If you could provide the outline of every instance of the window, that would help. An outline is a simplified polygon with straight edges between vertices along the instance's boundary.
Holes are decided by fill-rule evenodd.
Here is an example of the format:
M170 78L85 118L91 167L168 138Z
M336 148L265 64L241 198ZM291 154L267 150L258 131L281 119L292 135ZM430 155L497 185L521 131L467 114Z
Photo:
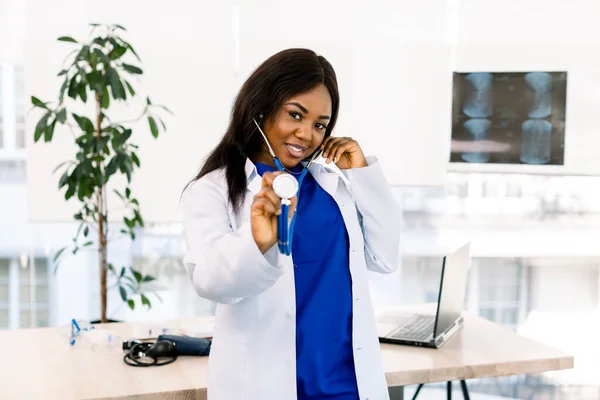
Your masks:
M47 258L34 258L32 263L28 261L25 265L21 266L19 260L15 258L0 258L0 329L11 329L35 327L44 327L50 325L49 312L50 307L49 284L49 263Z
M19 310L20 318L20 328L39 327L49 326L49 319L48 314L49 310L48 281L48 260L45 258L35 258L33 263L23 268L19 266Z
M0 329L5 329L9 327L9 266L9 259L0 259Z
M473 260L477 264L479 281L478 290L478 306L480 315L489 320L513 329L517 328L522 321L522 317L525 306L526 277L525 268L519 260L486 258Z
M25 148L26 141L25 138L26 133L25 122L25 111L26 107L25 96L25 78L23 66L19 65L15 67L15 76L14 80L15 86L15 100L16 108L15 106L16 138L16 146L19 150Z

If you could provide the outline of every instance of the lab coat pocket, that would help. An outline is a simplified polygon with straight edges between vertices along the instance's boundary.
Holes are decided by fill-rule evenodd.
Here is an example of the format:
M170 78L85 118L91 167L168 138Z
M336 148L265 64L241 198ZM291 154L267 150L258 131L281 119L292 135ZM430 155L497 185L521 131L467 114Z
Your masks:
M222 340L214 340L211 348L211 352L209 360L209 373L210 377L208 391L208 399L223 400L246 400L248 389L248 374L247 345L242 343L233 343Z

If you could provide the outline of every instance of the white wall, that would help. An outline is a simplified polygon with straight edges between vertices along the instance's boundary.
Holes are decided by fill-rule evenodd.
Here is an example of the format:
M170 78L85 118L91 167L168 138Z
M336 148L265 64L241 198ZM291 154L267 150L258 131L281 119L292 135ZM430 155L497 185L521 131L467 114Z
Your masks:
M571 268L567 267L541 267L539 268L531 268L531 281L530 306L531 310L555 312L568 311L593 311L597 309L598 305L598 267L575 267Z

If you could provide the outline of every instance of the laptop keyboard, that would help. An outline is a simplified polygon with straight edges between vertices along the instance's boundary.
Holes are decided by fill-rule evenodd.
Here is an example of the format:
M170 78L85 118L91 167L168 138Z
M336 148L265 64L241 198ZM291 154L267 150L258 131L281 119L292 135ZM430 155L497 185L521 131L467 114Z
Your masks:
M396 331L389 335L390 338L399 339L403 339L419 341L423 341L431 339L433 335L433 330L436 317L424 315L414 315L405 321L402 325L398 327Z

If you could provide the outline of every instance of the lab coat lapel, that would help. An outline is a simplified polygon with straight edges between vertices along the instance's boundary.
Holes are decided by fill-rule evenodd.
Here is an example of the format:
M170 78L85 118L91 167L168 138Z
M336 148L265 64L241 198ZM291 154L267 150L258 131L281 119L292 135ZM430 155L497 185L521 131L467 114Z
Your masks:
M326 170L322 165L318 164L312 164L309 168L310 172L321 187L334 198L337 190L337 186L339 181L339 176L336 172Z
M262 184L262 180L261 176L257 172L254 163L249 159L246 160L245 170L247 181L247 188L255 195L261 190Z

